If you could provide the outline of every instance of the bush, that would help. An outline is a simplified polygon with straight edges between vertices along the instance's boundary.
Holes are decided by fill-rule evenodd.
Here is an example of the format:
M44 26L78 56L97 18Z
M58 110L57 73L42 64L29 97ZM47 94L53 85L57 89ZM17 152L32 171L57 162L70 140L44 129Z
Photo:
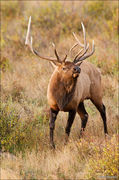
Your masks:
M87 24L88 31L92 31L100 34L105 34L109 39L111 35L112 36L117 35L118 30L119 32L119 27L117 17L118 19L117 11L118 13L118 8L116 4L113 4L109 2L99 1L94 1L96 2L91 2L85 3L83 8L84 20L85 24Z
M21 15L21 11L22 13L24 9L24 3L21 1L17 0L17 1L14 2L14 1L9 2L5 3L7 2L2 2L1 11L2 9L2 16L9 19L16 18L16 17Z
M60 2L53 2L49 5L47 5L41 9L38 15L38 19L36 19L36 24L39 24L39 27L45 30L46 32L51 30L50 35L51 37L51 32L53 37L55 32L55 37L59 36L64 34L69 35L70 32L70 35L73 30L78 31L81 29L81 20L78 13L76 12L72 12L70 8L69 10L64 9L63 4Z
M17 113L12 109L10 109L10 106L8 104L4 105L2 104L0 107L0 113L1 111L0 118L0 130L1 134L0 139L1 144L0 145L0 149L4 151L8 151L12 152L14 148L14 146L16 143L18 136L19 132L18 134L17 127L19 123L19 117L18 113Z
M3 72L7 71L8 70L12 69L11 65L10 64L9 59L5 57L2 57L0 61L0 67Z
M40 114L33 117L29 116L27 116L27 120L25 122L24 120L20 118L20 112L16 111L12 106L12 101L11 103L10 100L5 104L1 103L0 110L1 111L0 118L0 130L1 134L0 139L0 149L3 151L5 151L13 153L20 152L20 151L24 152L24 150L28 149L30 150L36 147L43 136L43 132L48 123L46 119L47 119L46 115L44 115Z
M2 2L2 14L3 16L8 18L12 18L16 17L17 13L18 6L18 2L17 1L13 3L11 2L6 2L8 3Z
M56 2L52 3L52 4L48 6L48 5L40 10L39 15L39 20L38 18L40 26L41 27L46 29L48 28L52 28L57 25L60 21L59 22L61 15L61 11L62 7L60 3L59 2Z
M101 19L102 17L106 19L107 19L107 20L112 18L112 13L111 9L109 5L109 3L105 3L104 1L100 1L96 2L89 2L87 6L87 4L85 4L84 9L84 13L94 19Z
M114 135L111 140L112 141L107 141L105 145L100 146L96 146L92 144L93 150L93 152L91 156L90 157L88 167L89 167L89 171L88 178L92 178L93 179L98 178L102 176L118 176L118 165L119 153L117 137Z

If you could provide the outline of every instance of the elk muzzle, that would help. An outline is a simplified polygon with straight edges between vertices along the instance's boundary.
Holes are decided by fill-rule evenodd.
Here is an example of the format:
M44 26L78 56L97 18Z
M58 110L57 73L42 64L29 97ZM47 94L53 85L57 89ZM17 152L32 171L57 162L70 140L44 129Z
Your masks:
M78 77L81 70L79 66L75 66L73 69L73 78L77 78Z

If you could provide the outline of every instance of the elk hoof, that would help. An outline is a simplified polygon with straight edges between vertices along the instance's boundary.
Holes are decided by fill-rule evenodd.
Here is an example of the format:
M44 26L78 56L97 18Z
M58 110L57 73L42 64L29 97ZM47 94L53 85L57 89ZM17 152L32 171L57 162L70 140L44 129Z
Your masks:
M79 138L80 140L83 136L83 131L81 130L79 136Z
M50 144L51 149L55 149L55 144L53 143Z
M65 134L65 140L64 145L68 145L67 144L69 140L69 135Z
M105 140L110 140L111 138L111 136L109 134L105 133Z

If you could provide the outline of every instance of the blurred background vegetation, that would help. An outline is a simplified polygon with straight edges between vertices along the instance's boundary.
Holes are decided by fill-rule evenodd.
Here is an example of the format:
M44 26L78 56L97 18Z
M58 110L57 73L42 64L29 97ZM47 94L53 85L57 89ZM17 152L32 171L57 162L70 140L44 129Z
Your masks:
M21 177L35 179L47 176L52 179L63 178L79 178L78 169L83 171L82 166L87 163L88 170L84 174L88 172L88 178L95 178L97 173L102 173L106 175L113 175L117 176L117 146L116 136L118 131L117 122L119 117L118 112L118 90L117 86L118 78L118 38L119 34L118 13L118 1L30 1L19 1L1 1L1 58L0 62L1 74L1 100L0 129L1 133L0 140L0 150L3 152L9 152L17 156L19 162L10 161L10 163L14 163L14 167L9 164L5 164L4 156L2 166L5 169L10 168L12 171L15 167ZM80 124L79 116L76 119L72 131L71 137L75 143L71 144L67 147L63 146L64 134L64 129L66 122L67 115L61 113L57 121L55 138L57 143L60 143L56 146L61 149L55 155L54 159L51 151L49 153L49 141L48 122L49 114L46 95L48 83L53 70L49 63L32 55L28 48L24 45L29 16L32 16L32 27L33 45L42 55L52 57L54 56L51 42L55 43L61 57L64 57L75 41L72 35L72 31L78 34L80 40L83 41L81 22L85 25L87 36L87 41L91 43L94 38L96 49L94 55L87 59L101 69L102 75L102 82L104 98L104 102L107 108L107 112L109 133L111 137L107 144L109 151L100 145L103 135L103 125L100 116L95 108L90 102L86 102L86 108L90 115L87 130L88 142L87 139L78 143L77 141ZM62 162L57 159L57 156L62 154L62 159L68 152L67 157L73 156L71 153L74 146L76 158L66 160L66 167L62 168ZM31 162L31 159L37 158L37 152L40 158L36 160L38 164L36 170L32 163L28 167L27 163ZM53 160L55 165L50 169L46 166L48 162L50 167ZM90 146L93 136L97 138L95 142ZM72 60L76 52L73 52L68 59ZM100 152L103 157L104 161L100 161ZM111 156L111 160L107 159L105 154ZM41 170L38 168L40 160L43 167L40 166ZM52 176L54 169L56 169L56 174ZM65 149L60 148L61 144ZM97 163L101 165L99 169ZM81 148L83 148L84 154L82 152ZM29 155L28 152L34 153ZM75 169L73 167L75 162ZM43 156L44 160L40 157ZM17 166L19 164L19 169Z

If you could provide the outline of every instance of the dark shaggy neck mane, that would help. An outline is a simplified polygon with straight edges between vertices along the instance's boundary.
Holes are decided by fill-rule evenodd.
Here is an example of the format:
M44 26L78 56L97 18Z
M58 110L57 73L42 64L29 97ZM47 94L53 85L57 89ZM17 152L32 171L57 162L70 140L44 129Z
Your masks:
M55 81L52 89L52 91L53 95L60 110L63 110L69 103L72 99L75 91L76 85L77 80L75 79L70 80L70 82L68 81L69 82L64 82L64 81L59 78L61 77L57 77L56 79L56 83Z

